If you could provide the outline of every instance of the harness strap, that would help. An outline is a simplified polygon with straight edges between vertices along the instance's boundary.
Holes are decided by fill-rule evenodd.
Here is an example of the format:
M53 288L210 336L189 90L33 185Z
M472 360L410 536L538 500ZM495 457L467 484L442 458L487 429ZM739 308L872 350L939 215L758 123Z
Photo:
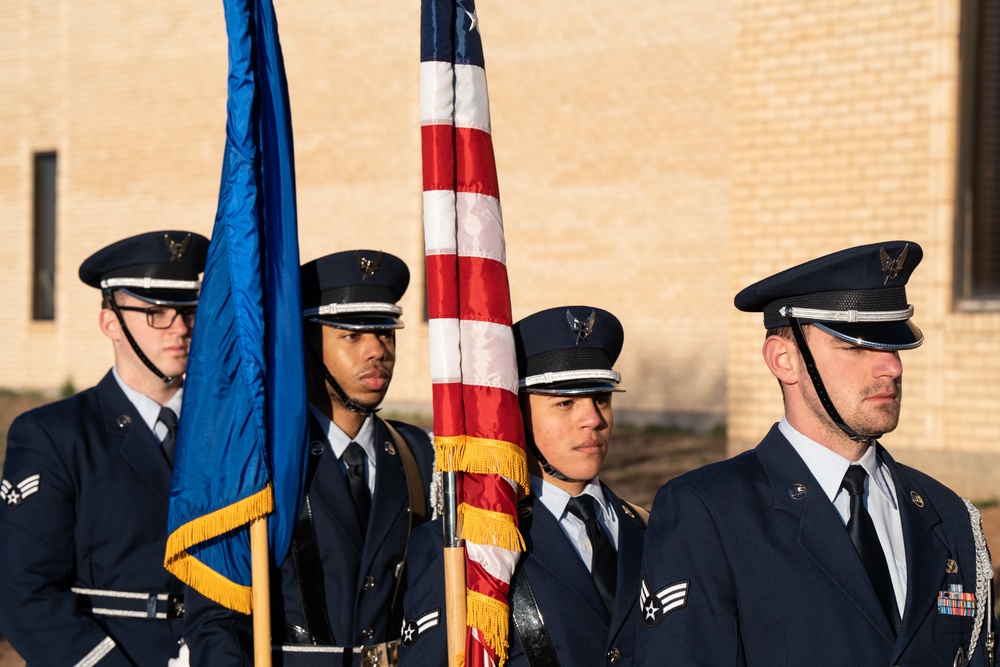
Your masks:
M322 566L311 508L311 500L307 493L297 519L291 546L296 569L304 619L309 642L314 645L334 645L334 639L331 633L326 601ZM307 486L313 477L319 456L310 455L307 471Z
M516 574L517 586L512 588L510 602L512 615L517 633L523 648L526 661L530 667L559 667L557 655L533 593L525 571L522 567Z
M388 421L382 420L395 444L397 452L401 458L407 485L409 500L409 523L407 537L411 534L413 529L427 520L427 500L419 467L409 445L397 430ZM404 584L406 577L406 555L408 548L408 539L396 580L396 584L390 608L390 628L397 627L402 627L403 617L403 602L402 598L405 588Z

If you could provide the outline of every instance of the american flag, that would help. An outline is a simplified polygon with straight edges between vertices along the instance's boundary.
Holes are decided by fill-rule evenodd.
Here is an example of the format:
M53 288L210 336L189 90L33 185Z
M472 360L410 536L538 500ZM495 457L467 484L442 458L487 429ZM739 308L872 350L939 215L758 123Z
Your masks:
M504 239L481 40L474 0L423 0L422 11L420 103L423 161L424 218L435 440L439 470L458 472L460 536L466 541L467 629L465 658L468 665L500 665L507 659L509 583L524 543L517 527L517 502L528 490L523 429L517 399L518 383Z

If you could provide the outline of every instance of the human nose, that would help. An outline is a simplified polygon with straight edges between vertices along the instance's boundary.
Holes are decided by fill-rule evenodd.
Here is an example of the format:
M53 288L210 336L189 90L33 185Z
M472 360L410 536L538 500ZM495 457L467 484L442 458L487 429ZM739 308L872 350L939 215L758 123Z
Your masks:
M386 358L388 352L385 344L379 336L373 333L365 334L365 360L381 360Z
M182 333L190 332L193 325L194 313L191 312L174 309L173 318L168 328L171 330L178 330Z
M874 368L876 377L886 377L897 378L901 376L902 372L902 365L898 351L875 351L876 359Z
M579 423L581 427L597 429L606 423L596 400L591 400L579 401Z

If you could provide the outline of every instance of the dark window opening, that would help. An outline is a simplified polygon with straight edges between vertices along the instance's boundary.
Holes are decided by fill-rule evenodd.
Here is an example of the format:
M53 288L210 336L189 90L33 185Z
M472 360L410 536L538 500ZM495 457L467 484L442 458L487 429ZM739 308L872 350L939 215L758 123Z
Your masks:
M34 155L34 194L33 261L32 278L33 288L32 311L34 320L55 320L55 243L56 221L56 180L57 158L56 153L39 153Z

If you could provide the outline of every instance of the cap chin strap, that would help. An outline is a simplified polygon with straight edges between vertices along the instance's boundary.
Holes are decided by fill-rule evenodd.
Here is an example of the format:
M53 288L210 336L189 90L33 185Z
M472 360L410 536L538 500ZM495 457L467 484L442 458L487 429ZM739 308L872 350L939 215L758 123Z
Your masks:
M790 324L794 336L817 395L822 405L835 425L848 436L851 440L859 442L867 442L879 438L884 434L862 435L857 433L840 417L827 392L807 343L800 324L797 317L786 316Z
M531 438L528 443L532 452L538 461L543 471L548 475L560 481L574 481L551 465L542 454L537 446Z
M325 364L311 348L309 348L309 353L313 361L321 371L326 382L334 391L346 409L357 414L367 415L376 413L381 409L377 406L373 407L366 406L357 402L348 396L329 371Z
M112 294L109 295L108 300L120 323L124 334L130 345L136 354L146 367L158 377L166 384L170 384L182 376L178 375L174 376L167 376L154 365L142 351L133 337Z

